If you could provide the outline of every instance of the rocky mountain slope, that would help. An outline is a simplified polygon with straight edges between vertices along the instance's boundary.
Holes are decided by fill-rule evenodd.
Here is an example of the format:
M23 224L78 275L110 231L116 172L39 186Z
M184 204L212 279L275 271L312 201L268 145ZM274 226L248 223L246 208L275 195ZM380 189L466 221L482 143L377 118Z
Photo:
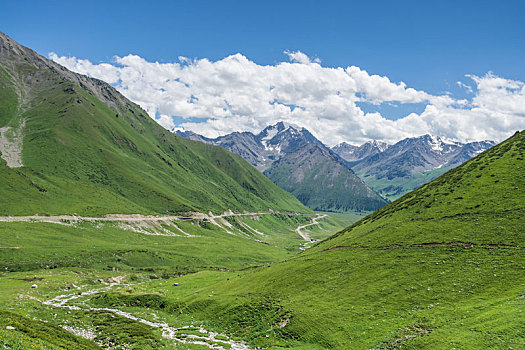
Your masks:
M223 147L232 152L240 155L254 166L261 171L268 169L274 162L283 156L294 152L309 143L323 144L308 131L309 130L280 122L273 125L269 125L257 135L250 132L236 132L212 139L197 134L190 131L173 131L179 135L194 140Z
M310 143L293 152L285 155L274 163L264 174L280 187L288 191L298 198L302 203L315 210L322 211L373 211L385 205L386 201L371 189L349 169L346 163L337 155L318 143Z

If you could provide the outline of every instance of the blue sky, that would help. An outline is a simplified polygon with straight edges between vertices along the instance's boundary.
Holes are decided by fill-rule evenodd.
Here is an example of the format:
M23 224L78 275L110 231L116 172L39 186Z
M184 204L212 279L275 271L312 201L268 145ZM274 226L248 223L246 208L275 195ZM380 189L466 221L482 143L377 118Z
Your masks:
M372 73L389 76L392 81L404 81L410 86L433 93L455 88L454 83L466 74L482 75L489 71L513 79L525 80L525 1L254 1L4 1L0 13L0 29L17 40L43 54L51 52L85 58L97 63L117 55L136 54L149 60L170 61L179 56L218 59L239 52L260 64L270 64L283 60L283 50L299 50L311 56L322 58L323 65L332 66L356 65Z
M289 60L283 51L301 51L313 59L320 58L323 67L338 67L357 66L371 74L386 76L393 82L405 82L407 86L435 95L451 92L457 98L466 97L465 89L459 87L456 82L465 80L466 73L484 77L490 70L497 76L525 82L525 1L233 1L3 1L0 13L0 30L45 56L54 51L57 55L87 59L92 63L111 62L114 56L138 55L148 61L173 62L180 56L217 61L238 52L259 65L273 65ZM374 105L365 107L365 112L379 111L388 119L400 118L409 108L394 110L388 106L375 109ZM414 111L420 114L422 107L418 106Z

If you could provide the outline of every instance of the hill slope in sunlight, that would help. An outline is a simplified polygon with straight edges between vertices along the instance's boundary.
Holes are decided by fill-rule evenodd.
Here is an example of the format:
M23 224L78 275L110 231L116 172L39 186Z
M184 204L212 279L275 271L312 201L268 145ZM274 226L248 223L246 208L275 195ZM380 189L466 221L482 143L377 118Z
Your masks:
M277 187L240 157L221 148L190 141L172 134L161 127L140 108L104 82L74 73L20 45L5 35L0 33L0 139L2 158L0 162L0 215L59 214L99 215L109 213L154 213L194 211L209 211L271 209L295 211L309 211L291 195Z

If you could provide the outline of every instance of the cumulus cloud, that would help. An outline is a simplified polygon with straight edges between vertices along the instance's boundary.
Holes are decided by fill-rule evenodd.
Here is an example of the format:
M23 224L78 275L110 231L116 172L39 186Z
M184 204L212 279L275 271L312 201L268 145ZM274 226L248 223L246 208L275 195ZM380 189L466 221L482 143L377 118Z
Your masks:
M62 65L75 72L86 75L94 77L103 77L102 81L103 80L110 84L114 84L118 82L119 78L119 74L113 65L106 63L97 64L93 64L88 60L78 59L75 57L68 57L62 56L60 57L53 52L49 54L49 58L54 61Z
M266 126L282 120L307 128L329 146L342 141L358 144L371 139L395 142L401 139L429 133L464 142L485 139L502 140L516 130L525 128L525 88L523 82L501 78L491 73L481 77L471 75L467 77L475 84L475 92L470 100L459 100L445 94L437 96L409 87L403 82L392 82L388 77L370 74L356 66L342 67L323 67L317 59L313 60L304 53L285 51L290 61L269 65L259 65L239 53L214 62L207 59L191 59L179 57L178 62L168 63L150 62L136 55L117 57L110 63L94 64L88 60L49 54L50 58L74 71L107 81L129 98L140 105L165 128L181 127L210 137L214 137L235 131L259 131ZM378 113L366 113L356 104L365 102L373 105L415 103L427 105L422 114L413 113L396 120L390 120ZM172 116L184 121L175 125Z

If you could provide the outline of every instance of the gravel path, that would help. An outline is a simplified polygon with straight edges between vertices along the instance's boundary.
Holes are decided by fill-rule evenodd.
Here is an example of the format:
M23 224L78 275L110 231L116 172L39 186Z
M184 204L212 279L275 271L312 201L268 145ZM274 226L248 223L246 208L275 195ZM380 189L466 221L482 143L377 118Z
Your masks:
M261 212L252 212L234 213L230 211L226 211L222 214L214 215L211 212L207 214L203 213L193 212L186 215L160 216L136 214L108 214L102 217L88 217L73 215L60 215L42 216L38 215L28 216L0 216L0 222L42 222L62 224L69 222L79 222L83 221L94 222L123 222L128 223L133 222L156 221L169 221L173 220L184 221L197 219L198 220L206 219L213 220L226 217L245 216L253 216L268 215L276 213L280 213L275 211ZM300 213L285 213L292 215L304 215Z

